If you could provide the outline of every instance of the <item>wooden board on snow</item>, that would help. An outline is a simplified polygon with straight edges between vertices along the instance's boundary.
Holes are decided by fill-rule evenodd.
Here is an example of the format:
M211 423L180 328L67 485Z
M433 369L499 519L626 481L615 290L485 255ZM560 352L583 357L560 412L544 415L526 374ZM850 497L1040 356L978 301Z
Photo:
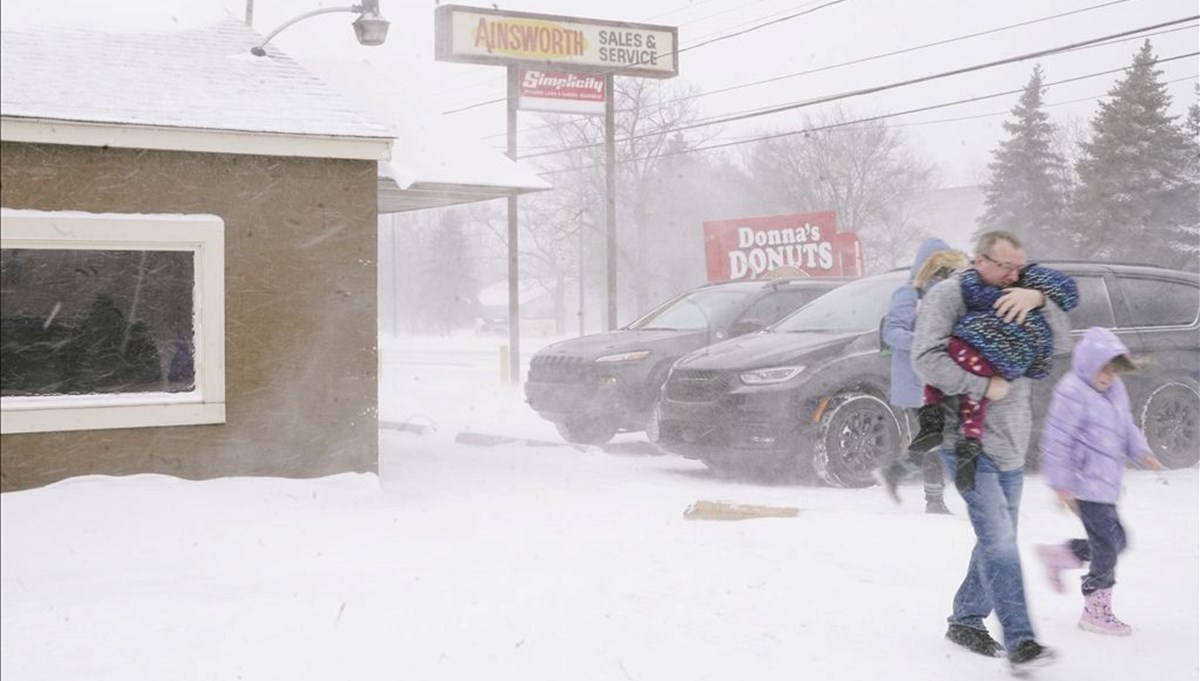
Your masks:
M701 500L692 504L684 513L685 518L691 520L742 520L758 518L785 518L798 516L800 509L793 507L778 507L754 505L733 504L726 502Z

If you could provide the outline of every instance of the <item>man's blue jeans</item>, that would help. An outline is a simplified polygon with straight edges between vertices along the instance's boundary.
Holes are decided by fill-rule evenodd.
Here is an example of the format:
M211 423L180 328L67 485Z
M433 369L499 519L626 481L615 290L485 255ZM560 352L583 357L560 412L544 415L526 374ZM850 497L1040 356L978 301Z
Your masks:
M1004 647L1011 653L1021 641L1034 638L1028 613L1017 541L1018 517L1024 478L1023 469L1006 472L999 471L985 453L978 458L974 490L962 494L976 537L966 576L954 597L953 613L948 619L949 623L984 629L983 620L995 611L1002 627ZM947 479L954 479L955 460L953 450L943 450L942 458L948 470Z

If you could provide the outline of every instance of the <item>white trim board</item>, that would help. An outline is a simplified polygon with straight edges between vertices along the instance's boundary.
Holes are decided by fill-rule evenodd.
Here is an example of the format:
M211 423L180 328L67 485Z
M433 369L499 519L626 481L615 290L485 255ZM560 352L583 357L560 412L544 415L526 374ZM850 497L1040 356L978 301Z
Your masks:
M391 159L392 138L341 137L207 129L179 128L42 119L26 119L0 116L0 140L16 142L103 147L294 157L354 159L384 161Z
M194 273L193 303L194 389L186 393L157 392L118 394L23 396L0 397L0 434L224 423L225 419L225 390L224 221L215 215L97 214L74 211L54 212L0 208L0 247L5 249L170 250L189 250L193 253Z

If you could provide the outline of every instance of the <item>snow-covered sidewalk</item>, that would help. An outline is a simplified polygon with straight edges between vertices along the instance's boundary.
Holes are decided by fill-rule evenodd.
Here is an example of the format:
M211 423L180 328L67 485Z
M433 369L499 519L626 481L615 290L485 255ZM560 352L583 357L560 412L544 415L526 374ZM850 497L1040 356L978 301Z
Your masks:
M461 337L384 339L381 355L381 421L435 423L438 428L423 435L383 428L379 476L348 474L313 480L245 478L191 482L162 476L86 477L0 497L0 677L7 681L374 680L667 681L844 681L1008 678L1003 662L973 656L944 641L945 617L973 541L959 498L947 495L954 516L925 516L917 482L904 488L907 504L895 507L878 488L859 490L757 485L714 477L701 465L672 456L652 455L639 435L621 435L612 452L565 446L467 446L453 441L460 432L494 433L534 440L556 440L554 429L523 404L520 388L500 384L497 339ZM1057 507L1038 476L1028 479L1020 523L1033 619L1044 642L1061 650L1061 662L1038 675L1041 679L1182 681L1200 679L1200 482L1196 468L1169 473L1166 487L1145 472L1130 471L1122 512L1132 543L1120 566L1114 607L1136 629L1132 638L1110 639L1076 629L1081 597L1051 593L1035 562L1032 545L1078 535L1077 520ZM684 519L684 511L699 499L799 508L797 517L728 522Z
M911 486L909 503L896 508L878 491L759 486L723 481L693 463L666 456L620 455L564 447L456 446L450 434L383 433L382 475L344 475L314 480L254 478L192 482L157 476L78 478L37 490L2 495L2 677L9 680L316 679L499 679L694 680L1003 678L1003 664L964 653L942 640L944 614L969 550L970 536L959 499L951 498L954 517L924 516ZM1022 526L1032 611L1045 642L1061 649L1062 663L1042 673L1045 679L1197 679L1198 636L1197 473L1171 472L1169 487L1140 472L1130 473L1124 513L1133 543L1121 565L1115 605L1137 631L1128 640L1104 638L1075 629L1080 598L1050 593L1033 563L1032 544L1076 534L1075 520L1056 510L1036 477L1027 487ZM798 518L721 522L684 520L686 506L700 498L801 508Z

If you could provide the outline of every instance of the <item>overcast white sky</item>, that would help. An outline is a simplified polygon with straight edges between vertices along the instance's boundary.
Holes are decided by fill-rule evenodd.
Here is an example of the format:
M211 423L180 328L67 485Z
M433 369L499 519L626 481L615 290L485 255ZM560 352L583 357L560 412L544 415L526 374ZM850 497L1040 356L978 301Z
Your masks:
M500 9L675 26L679 29L680 75L673 84L697 88L701 117L717 117L926 76L1186 18L1200 13L1194 0L1009 0L1003 3L954 0L846 0L792 19L788 16L830 4L828 0L514 0L499 2ZM502 67L447 63L434 61L434 0L381 0L382 13L392 21L390 37L382 47L364 48L354 41L350 13L315 16L289 28L274 43L361 101L395 119L439 116L458 134L503 149L506 113L499 102L442 117L439 113L504 97L504 71ZM1017 95L1009 95L891 119L942 168L943 184L950 186L978 181ZM169 16L181 26L225 11L243 18L247 0L123 0L98 6L88 0L63 0L47 5L26 0L3 0L5 23L27 7L43 20L47 14L91 15L89 20L134 30L152 25L155 17ZM1019 89L1027 82L1034 59L846 100L852 111L864 115L891 113ZM1127 67L1143 38L1133 37L1110 44L1039 58L1049 83ZM1113 73L1048 87L1046 100L1056 120L1084 125L1120 74ZM255 28L264 34L303 11L351 4L346 0L253 0ZM1193 56L1160 64L1179 114L1193 101L1199 61ZM1197 52L1199 31L1195 20L1161 29L1151 38L1161 59ZM743 138L760 131L798 130L802 109L722 126L719 140ZM837 68L829 66L948 40L953 42ZM689 47L773 21L779 23L695 48ZM539 124L538 114L525 112L519 120L523 129ZM772 83L707 94L765 79ZM1078 10L1088 10L1054 19L1041 19ZM824 67L820 73L784 77ZM1030 25L997 31L1025 21ZM957 39L989 30L989 35ZM490 2L462 3L488 7Z
M758 30L690 50L686 47L816 7L828 0L515 0L498 4L503 9L678 26L681 47L679 80L703 93L977 33L1089 7L1098 9L903 54L700 98L703 117L728 114L934 74L1184 18L1200 13L1192 0L1073 0L1053 3L1031 0L1000 2L850 0ZM368 99L398 115L404 111L440 112L504 97L504 75L501 67L444 63L433 61L433 0L414 2L381 1L381 10L392 22L391 36L383 47L366 48L356 45L345 14L317 17L290 28L276 39L279 46ZM1017 95L1006 96L893 119L942 167L945 185L968 183L979 174L1002 131L1000 126ZM848 100L847 105L864 114L894 112L1020 88L1028 80L1033 60ZM1039 59L1050 82L1126 67L1142 39L1132 38L1107 45ZM1119 74L1110 74L1050 87L1045 97L1055 118L1085 122L1095 112L1095 101L1111 88ZM459 130L502 148L505 119L503 104L495 103L445 117ZM255 27L264 34L292 15L315 7L345 4L339 0L254 0ZM1161 65L1180 114L1192 100L1198 61L1194 56ZM1161 59L1197 51L1197 23L1191 20L1151 37ZM796 129L800 111L761 117L722 128L721 138L741 138L758 130ZM211 0L242 14L245 0ZM522 113L521 127L537 125L537 114Z

